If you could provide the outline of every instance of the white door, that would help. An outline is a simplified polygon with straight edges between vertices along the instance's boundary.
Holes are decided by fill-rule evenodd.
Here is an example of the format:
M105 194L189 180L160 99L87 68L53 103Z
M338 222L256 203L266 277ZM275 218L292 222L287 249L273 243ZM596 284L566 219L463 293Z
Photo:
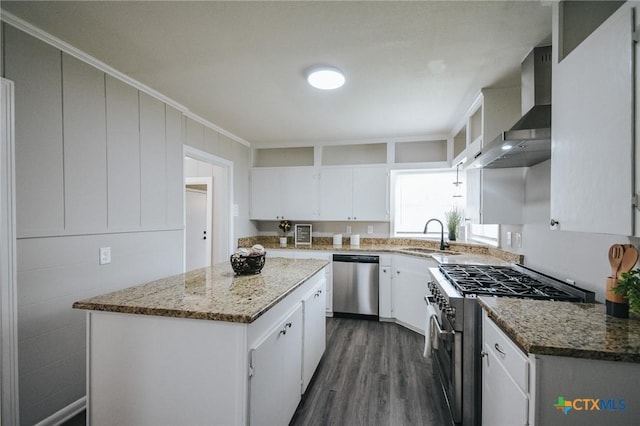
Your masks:
M211 259L208 253L208 248L210 244L211 235L207 235L207 195L206 191L198 190L187 188L185 196L186 212L185 248L186 254L185 270L188 271L208 266L210 266Z

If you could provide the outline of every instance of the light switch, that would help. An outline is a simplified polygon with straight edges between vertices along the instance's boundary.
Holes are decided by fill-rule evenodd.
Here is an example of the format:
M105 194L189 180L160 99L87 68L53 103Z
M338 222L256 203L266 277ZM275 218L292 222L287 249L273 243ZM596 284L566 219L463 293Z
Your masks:
M506 245L509 247L513 246L512 245L512 232L510 231L509 230L506 234Z
M351 226L349 225L346 226L346 231L344 231L348 234L351 234L352 230Z
M367 233L369 234L373 234L374 230L374 226L372 225L368 225L367 228Z
M104 247L99 249L99 263L100 265L109 264L111 263L111 248L109 247Z

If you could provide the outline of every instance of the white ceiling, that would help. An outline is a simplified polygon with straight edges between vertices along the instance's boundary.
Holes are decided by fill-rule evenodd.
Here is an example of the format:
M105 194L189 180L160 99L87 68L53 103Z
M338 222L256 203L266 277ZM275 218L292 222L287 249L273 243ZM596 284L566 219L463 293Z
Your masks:
M153 2L1 2L2 8L89 54L189 108L194 113L253 144L272 143L304 143L372 139L386 139L449 134L481 88L519 85L519 64L531 48L551 38L551 1L536 1L457 1L367 2L363 1ZM348 83L339 90L328 92L310 88L304 79L304 70L315 64L333 65L345 71Z

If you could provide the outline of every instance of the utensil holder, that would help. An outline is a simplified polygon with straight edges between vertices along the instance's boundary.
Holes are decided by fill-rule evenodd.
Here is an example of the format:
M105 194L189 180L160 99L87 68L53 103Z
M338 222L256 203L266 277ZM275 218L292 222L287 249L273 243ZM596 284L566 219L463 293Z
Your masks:
M606 294L605 298L606 308L606 313L611 316L621 318L629 318L629 307L627 298L621 294L615 293L612 289L617 285L617 278L613 277L608 277L606 281Z

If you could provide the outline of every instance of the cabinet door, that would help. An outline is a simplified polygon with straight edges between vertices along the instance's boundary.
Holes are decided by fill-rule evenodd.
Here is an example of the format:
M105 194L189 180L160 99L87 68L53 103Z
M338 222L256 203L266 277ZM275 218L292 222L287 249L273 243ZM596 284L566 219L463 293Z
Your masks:
M282 192L282 214L286 219L301 220L310 220L318 218L317 203L317 181L315 169L312 167L287 167L280 170L280 185Z
M384 221L388 220L388 176L386 167L361 167L353 169L353 212L352 219L364 221Z
M304 324L303 337L303 356L302 379L302 391L304 394L325 350L326 342L326 326L325 311L326 299L325 282L324 280L312 290L303 300L303 320Z
M559 222L558 229L566 230L627 235L632 235L632 210L631 206L633 147L633 95L634 91L633 68L633 8L626 3L559 63L553 63L553 84L551 184L551 218Z
M250 424L273 425L279 425L288 424L298 404L301 394L302 340L302 306L300 303L295 310L283 320L254 348L250 352L250 361L252 369L252 374L250 380Z
M282 218L281 198L283 189L280 184L280 170L276 168L252 168L250 172L251 174L251 219L260 220L278 220Z
M482 387L482 425L488 426L517 425L528 425L528 397L519 387L502 364L495 355L490 345L485 342L483 346Z
M425 305L424 296L428 293L427 284L430 279L428 268L435 265L435 261L420 258L403 256L396 256L394 260L395 272L393 276L392 288L393 314L396 319L400 322L407 325L416 332L424 333L425 323Z
M353 201L352 197L353 175L351 167L343 167L333 168L322 168L320 179L320 220L351 220Z

